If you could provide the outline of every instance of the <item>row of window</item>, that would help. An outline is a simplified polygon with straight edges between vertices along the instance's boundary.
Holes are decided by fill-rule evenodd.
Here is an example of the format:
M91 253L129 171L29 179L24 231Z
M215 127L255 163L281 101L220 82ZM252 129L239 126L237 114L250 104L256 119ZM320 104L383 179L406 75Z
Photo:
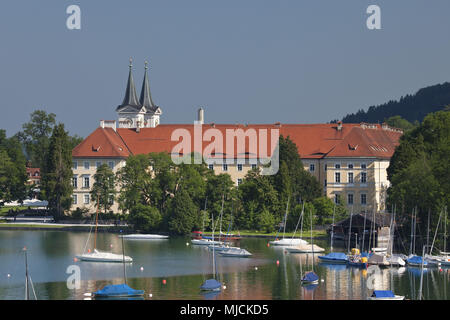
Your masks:
M82 188L90 188L90 178L89 176L86 176L82 177ZM72 179L72 184L74 189L77 189L78 187L78 177L74 176Z
M224 171L228 171L228 164L223 164L222 166L222 170ZM243 165L241 164L237 164L237 171L242 171L243 169ZM214 170L214 164L209 164L209 166L208 166L210 170ZM258 166L256 164L252 164L252 169L254 169Z
M367 203L367 194L363 193L361 193L360 196L360 204L362 205L366 205ZM350 193L348 194L347 195L347 204L349 205L353 205L354 203L354 194ZM338 204L339 204L339 195L337 194L335 194L335 203Z
M89 170L90 168L90 162L88 161L84 161L86 162L83 162L84 169ZM72 169L78 169L78 163L77 161L73 161ZM113 171L114 167L114 161L109 161L108 164L108 165ZM99 168L103 163L101 161L97 161L96 164L96 168Z
M361 172L360 175L360 183L367 183L367 173L365 172ZM348 180L347 178L348 183L354 183L354 176L353 172L349 172L347 175ZM339 172L335 172L335 183L340 183L341 181L341 173ZM325 184L326 186L326 183Z
M90 194L84 194L82 200L83 198L83 204L89 204L90 202ZM74 204L78 204L78 196L77 194L73 194L72 197L72 203ZM112 194L109 199L109 204L112 205L114 204L114 197Z
M312 172L316 171L315 170L315 164L310 164L309 170ZM339 164L335 164L335 169L341 169L341 165ZM348 164L348 169L352 169L354 168L353 164ZM361 169L365 169L367 168L366 164L361 164ZM324 169L326 172L327 170L327 164L325 164Z

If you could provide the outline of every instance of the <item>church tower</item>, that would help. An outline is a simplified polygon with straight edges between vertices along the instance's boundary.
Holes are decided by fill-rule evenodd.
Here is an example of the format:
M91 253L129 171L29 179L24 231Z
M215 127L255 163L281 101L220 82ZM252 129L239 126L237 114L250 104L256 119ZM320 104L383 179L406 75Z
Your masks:
M162 112L159 106L155 105L151 97L147 68L148 70L147 61L145 64L145 73L140 99L138 100L135 86L132 74L132 60L130 57L129 73L126 91L124 99L121 105L120 105L115 109L118 114L118 128L133 128L156 127L159 123Z

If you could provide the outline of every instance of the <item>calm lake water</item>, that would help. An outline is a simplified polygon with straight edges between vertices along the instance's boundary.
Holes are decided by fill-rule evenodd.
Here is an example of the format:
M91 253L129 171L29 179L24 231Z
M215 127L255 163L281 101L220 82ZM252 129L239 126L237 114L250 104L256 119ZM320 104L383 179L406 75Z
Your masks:
M362 270L341 265L330 265L320 264L315 254L314 270L320 277L319 285L312 287L305 287L300 284L300 273L311 269L312 255L287 253L282 247L267 246L269 239L257 238L243 238L239 245L254 254L251 258L233 258L217 256L216 261L220 281L225 283L226 289L215 295L201 294L199 287L207 279L212 277L212 254L206 247L190 245L190 238L178 237L165 240L141 241L124 241L126 255L133 257L133 263L127 264L126 271L128 283L133 288L146 290L145 299L172 299L176 300L185 299L201 300L206 299L249 299L253 300L278 299L288 300L307 299L366 299L371 292L370 287L380 290L390 290L409 299L417 299L420 286L420 268L393 268L381 269L380 274L376 275L366 270ZM29 271L39 300L50 300L85 299L84 293L99 290L105 285L123 283L123 265L119 263L74 262L74 257L82 253L90 233L51 231L0 231L0 299L23 299L25 294L25 268L23 246L27 246ZM425 269L423 277L423 291L424 299L447 299L450 290L449 269ZM116 233L99 233L97 237L97 246L99 250L121 253L121 240ZM81 289L68 289L66 283L68 277L67 268L72 265L80 266L81 273ZM328 242L323 240L313 242L329 251ZM88 248L92 247L92 236Z

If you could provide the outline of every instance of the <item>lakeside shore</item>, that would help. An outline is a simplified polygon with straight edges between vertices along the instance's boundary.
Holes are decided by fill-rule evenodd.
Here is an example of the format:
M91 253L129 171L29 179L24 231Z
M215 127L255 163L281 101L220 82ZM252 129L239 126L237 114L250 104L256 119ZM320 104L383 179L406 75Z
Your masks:
M79 224L57 223L31 222L26 223L20 222L11 222L7 223L0 223L0 230L35 230L58 231L69 231L88 232L96 226L92 224ZM108 232L115 233L122 230L126 233L132 232L131 228L127 225L102 224L97 226L97 232ZM239 232L232 232L233 236L238 234L242 237L255 238L274 238L277 236L276 232L272 233L263 233L261 232L244 230ZM313 239L327 239L327 234L325 230L313 230ZM288 232L284 234L285 239L294 236L294 238L301 238L299 232L294 233L292 232ZM303 231L303 238L309 238L310 234ZM212 236L212 232L205 232L204 236ZM277 234L279 239L284 236L281 234ZM221 236L225 238L225 235Z

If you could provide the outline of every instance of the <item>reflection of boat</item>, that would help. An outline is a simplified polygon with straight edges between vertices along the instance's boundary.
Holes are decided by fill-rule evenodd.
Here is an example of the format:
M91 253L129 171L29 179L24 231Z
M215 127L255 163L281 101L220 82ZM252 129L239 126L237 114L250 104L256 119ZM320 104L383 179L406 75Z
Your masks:
M226 257L239 257L243 258L250 257L252 254L246 250L242 248L230 247L230 248L223 250L219 252L220 255Z
M306 245L301 245L293 247L289 247L285 250L291 253L313 253L311 252L318 253L323 252L326 250L314 244L313 246L312 246L308 244L304 244Z
M201 295L207 300L211 300L217 297L221 292L220 290L215 290L217 291L205 291L201 292Z
M118 298L135 297L139 297L144 295L144 290L136 290L130 287L126 284L119 284L115 285L108 285L103 288L103 289L92 293L93 297L98 299L99 298Z
M149 234L132 234L128 235L118 236L123 238L126 240L144 240L163 239L168 239L169 237L165 235Z
M30 296L30 292L29 288L31 284L31 286L35 301L37 298L35 291L34 286L28 271L28 266L27 249L25 246L23 250L24 251L25 257L25 269L26 273L25 286L25 300L29 300Z
M341 271L346 269L347 267L346 263L337 263L339 264L332 263L320 262L319 265L335 271Z
M342 264L346 264L348 260L348 258L346 254L345 253L337 252L332 252L324 256L318 256L318 257L322 262L331 263Z
M374 290L371 296L367 298L369 299L367 300L404 300L405 297L403 296L395 295L392 291L388 290Z

